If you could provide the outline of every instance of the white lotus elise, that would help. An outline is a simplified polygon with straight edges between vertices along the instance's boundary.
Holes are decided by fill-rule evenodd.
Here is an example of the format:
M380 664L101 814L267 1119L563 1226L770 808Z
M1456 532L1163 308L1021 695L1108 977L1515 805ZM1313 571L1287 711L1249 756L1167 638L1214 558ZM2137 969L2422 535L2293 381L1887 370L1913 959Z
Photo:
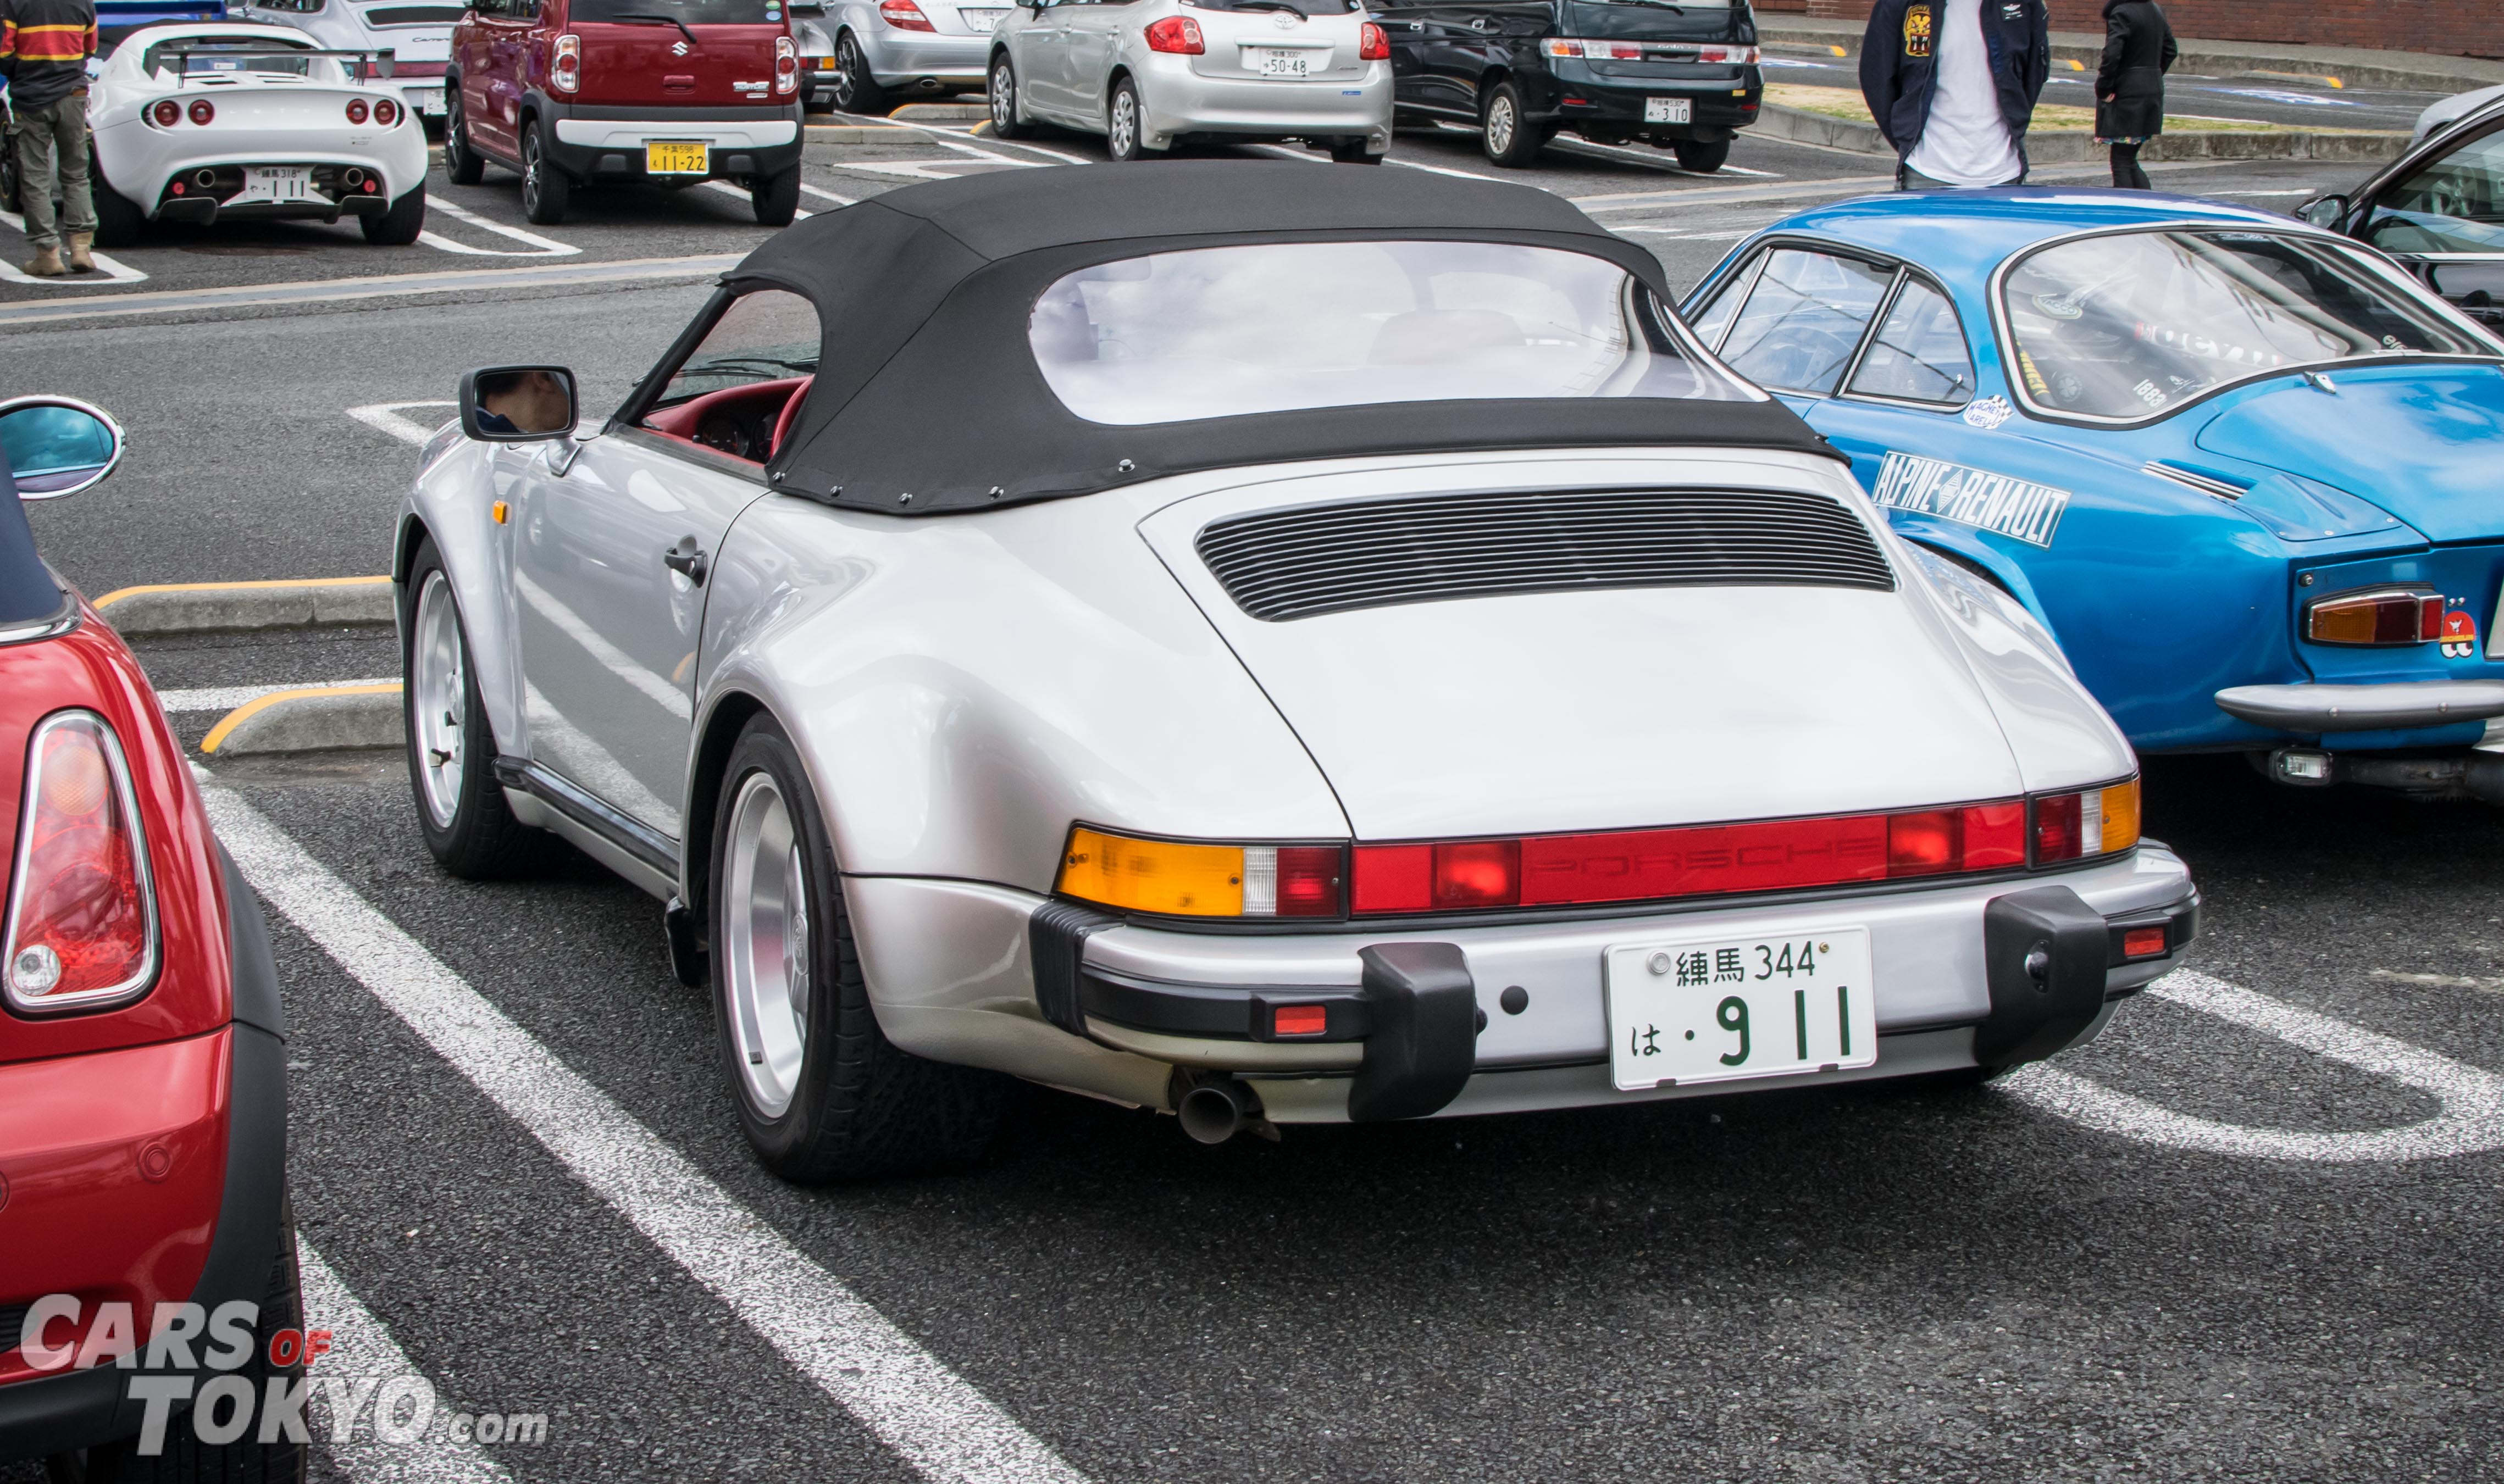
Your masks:
M357 219L368 242L400 246L415 242L425 221L425 135L371 53L321 51L300 30L255 24L188 23L143 28L119 46L93 86L89 113L95 143L98 243L110 247L129 244L153 222L212 223L228 218Z

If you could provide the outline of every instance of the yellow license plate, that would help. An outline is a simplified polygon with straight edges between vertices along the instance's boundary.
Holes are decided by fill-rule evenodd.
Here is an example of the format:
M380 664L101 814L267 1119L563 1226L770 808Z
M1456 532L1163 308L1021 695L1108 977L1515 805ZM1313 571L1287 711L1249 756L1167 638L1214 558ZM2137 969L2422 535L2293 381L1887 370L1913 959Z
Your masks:
M708 174L710 169L709 145L701 141L646 141L646 169L648 174Z

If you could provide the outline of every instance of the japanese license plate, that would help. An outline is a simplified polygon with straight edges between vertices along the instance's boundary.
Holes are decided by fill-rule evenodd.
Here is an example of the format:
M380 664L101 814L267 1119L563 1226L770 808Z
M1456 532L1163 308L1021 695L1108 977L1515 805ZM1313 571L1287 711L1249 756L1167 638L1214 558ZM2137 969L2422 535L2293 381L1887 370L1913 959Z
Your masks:
M1691 121L1691 99L1652 97L1645 100L1644 121L1648 123L1687 123Z
M959 8L957 13L970 31L982 33L994 31L1006 12L1006 8Z
M646 141L646 174L708 174L710 169L709 145L702 141Z
M309 167L246 167L242 196L277 202L296 202L313 199Z
M1606 954L1606 994L1613 1041L1612 1071L1615 1086L1625 1090L1870 1066L1876 1059L1875 1011L1868 932L1861 926L1823 928L1773 938L1694 939L1615 946Z
M412 94L414 108L424 117L438 117L446 114L446 101L444 93L439 90L429 90Z
M1305 78L1313 69L1313 52L1306 49L1246 48L1247 68L1265 77Z

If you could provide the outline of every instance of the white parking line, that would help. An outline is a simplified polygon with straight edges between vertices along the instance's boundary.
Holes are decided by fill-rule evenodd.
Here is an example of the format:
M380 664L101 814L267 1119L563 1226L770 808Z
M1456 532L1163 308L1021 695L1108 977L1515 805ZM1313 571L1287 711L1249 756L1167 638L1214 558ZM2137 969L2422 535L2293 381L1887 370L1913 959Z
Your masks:
M419 1439L406 1443L386 1442L373 1432L372 1413L380 1388L368 1384L420 1373L387 1328L368 1311L308 1242L297 1238L306 1328L330 1329L332 1350L307 1365L309 1430L334 1465L356 1484L501 1484L512 1476L472 1442L452 1437L440 1424ZM342 1441L331 1396L343 1390L353 1432Z
M1781 173L1725 164L1712 173L1692 171L1674 163L1674 155L1664 155L1664 152L1603 144L1588 140L1559 136L1549 142L1550 147L1576 153L1603 152L1609 155L1623 155L1668 173L1695 179L1713 179L1727 175L1770 179L1784 179Z
M1095 162L1084 156L1020 140L1005 140L991 134L983 134L976 131L988 127L988 122L980 122L963 129L924 122L915 126L936 133L959 134L968 139L981 138L996 149L1031 151L1066 163L1083 164ZM934 143L945 143L934 139Z
M106 282L132 283L146 280L149 276L146 272L129 266L104 254L90 252L97 268L97 273L73 275L54 279L36 278L23 272L14 261L0 258L0 281L51 288L77 287ZM20 214L0 211L0 223L23 234L23 220Z
M736 253L403 274L384 274L261 285L234 285L206 289L112 293L84 299L0 303L0 326L135 314L174 313L287 304L292 305L419 294L490 292L584 283L633 283L714 275L735 266L746 255Z
M1999 1085L2029 1102L2098 1130L2173 1148L2256 1158L2322 1162L2407 1161L2504 1150L2504 1077L2189 970L2177 970L2151 984L2144 992L2272 1036L2364 1072L2432 1094L2443 1104L2440 1116L2400 1127L2349 1132L2312 1132L2233 1124L2178 1114L2042 1062L2024 1068Z
M839 206L856 204L856 198L849 197L803 182L800 189L805 193L830 201Z
M232 792L213 783L203 791L216 831L259 894L606 1201L888 1447L935 1484L1082 1484L1086 1477L613 1102Z
M399 676L384 676L356 679L291 682L284 684L232 686L163 690L156 692L161 708L170 713L230 710L265 695L309 688L398 685Z
M577 255L583 250L520 228L506 225L436 195L430 195L427 205L430 214L439 213L529 246L531 251L517 252L473 246L441 236L430 230L421 230L419 240L441 251L460 255L512 258L546 258Z
M745 200L752 200L750 191L724 180L712 180L704 183L709 189ZM806 210L795 210L794 220L806 220L815 214ZM807 190L805 183L801 189Z
M448 400L425 400L365 405L346 409L348 417L411 445L422 447L441 424L430 426L400 415L402 409L455 407L458 403Z

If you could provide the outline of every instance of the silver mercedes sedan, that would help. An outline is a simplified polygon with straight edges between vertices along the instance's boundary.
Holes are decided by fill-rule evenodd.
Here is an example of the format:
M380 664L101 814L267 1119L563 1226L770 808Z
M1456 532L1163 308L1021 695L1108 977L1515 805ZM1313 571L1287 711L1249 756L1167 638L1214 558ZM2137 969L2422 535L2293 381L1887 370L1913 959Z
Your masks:
M1186 143L1303 141L1346 163L1377 163L1391 142L1393 85L1388 38L1357 0L1025 0L998 24L990 52L990 106L994 132L1015 139L1042 121L1105 135L1114 160L1137 160Z

